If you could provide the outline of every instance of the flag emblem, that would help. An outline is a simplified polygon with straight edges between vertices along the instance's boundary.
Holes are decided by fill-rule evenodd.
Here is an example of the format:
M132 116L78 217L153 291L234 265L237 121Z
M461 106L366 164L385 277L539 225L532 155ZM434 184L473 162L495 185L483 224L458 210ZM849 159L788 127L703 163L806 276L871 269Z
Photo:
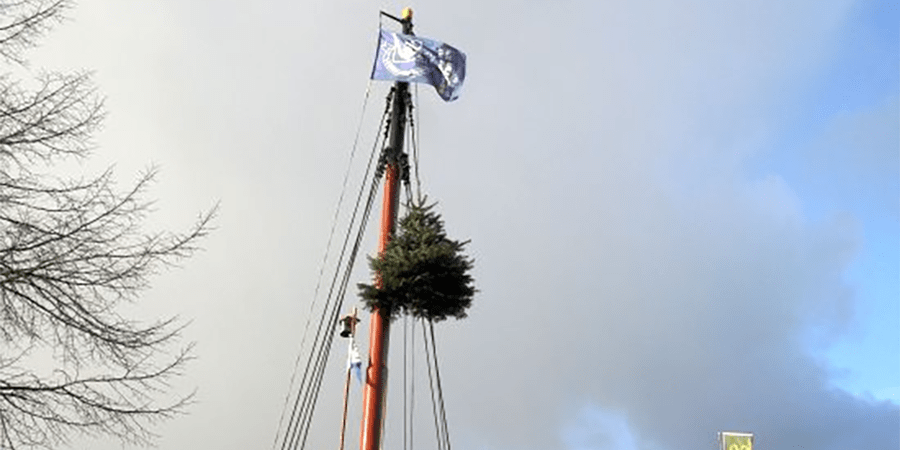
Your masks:
M464 82L466 58L464 53L449 45L435 40L394 32L382 29L380 33L377 53L371 76L372 79L423 83L432 85L444 101L451 101L457 98Z

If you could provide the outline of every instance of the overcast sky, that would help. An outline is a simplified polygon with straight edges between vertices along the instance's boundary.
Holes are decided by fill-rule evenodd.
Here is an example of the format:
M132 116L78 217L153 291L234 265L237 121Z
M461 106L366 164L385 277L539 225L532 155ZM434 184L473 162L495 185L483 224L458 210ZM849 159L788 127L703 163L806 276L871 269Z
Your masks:
M455 449L674 450L713 449L717 430L750 431L761 449L896 449L900 444L900 352L898 60L899 11L895 2L838 0L632 1L464 1L414 2L416 33L448 42L468 54L468 77L459 101L444 104L428 86L419 86L423 189L439 204L452 237L469 240L479 294L467 320L438 324L442 377ZM310 307L328 234L364 101L382 9L396 14L406 3L368 0L158 0L151 2L84 0L31 56L33 70L92 70L109 112L87 172L113 164L123 188L151 163L163 170L151 194L159 201L147 229L187 228L199 212L220 201L221 213L203 251L179 269L163 272L133 311L138 317L178 314L192 322L185 339L197 342L197 359L174 387L182 392L198 389L198 401L186 415L157 426L159 449L271 449ZM311 438L317 449L337 445L344 348L338 344ZM362 125L360 153L369 151L389 84L373 82ZM402 448L398 402L391 401L386 448ZM433 448L431 424L423 414L416 447ZM117 449L116 440L74 441L71 448ZM402 355L402 327L397 325L390 355ZM401 391L399 369L392 369L392 396ZM353 282L368 281L362 260ZM421 395L417 410L428 412L427 396ZM355 434L359 411L349 420Z

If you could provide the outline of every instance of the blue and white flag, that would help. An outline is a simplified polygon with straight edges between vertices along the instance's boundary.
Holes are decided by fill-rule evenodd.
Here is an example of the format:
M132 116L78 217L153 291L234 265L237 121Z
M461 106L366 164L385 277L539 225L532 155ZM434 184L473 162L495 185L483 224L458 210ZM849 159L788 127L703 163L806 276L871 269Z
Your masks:
M361 356L359 352L358 348L355 342L355 339L351 338L349 344L347 365L349 370L355 374L358 381L362 382L361 372L362 362Z
M377 80L385 80L426 83L435 87L439 95L446 101L451 101L457 98L464 82L466 57L464 53L449 45L429 39L381 29L376 57L373 67L371 78Z

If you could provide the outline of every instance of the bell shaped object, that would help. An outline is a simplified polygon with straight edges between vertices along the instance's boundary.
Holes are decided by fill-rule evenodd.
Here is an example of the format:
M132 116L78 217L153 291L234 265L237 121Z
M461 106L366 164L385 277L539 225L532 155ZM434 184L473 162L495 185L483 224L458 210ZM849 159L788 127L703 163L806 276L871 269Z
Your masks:
M356 323L360 321L354 314L350 315L348 314L341 318L340 321L341 327L340 336L346 338L352 337L355 333L355 329Z

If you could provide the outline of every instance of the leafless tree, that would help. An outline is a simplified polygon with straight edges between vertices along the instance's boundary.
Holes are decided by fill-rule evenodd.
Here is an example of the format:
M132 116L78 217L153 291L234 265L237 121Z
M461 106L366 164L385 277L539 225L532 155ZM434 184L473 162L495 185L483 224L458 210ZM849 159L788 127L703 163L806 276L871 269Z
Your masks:
M134 301L157 270L190 255L208 230L212 212L201 215L195 226L183 233L147 233L141 229L150 205L143 198L154 171L146 172L131 189L116 190L110 170L93 177L67 178L53 175L53 167L61 161L86 157L91 149L91 136L103 120L103 104L87 73L64 74L42 72L33 79L17 81L12 72L31 73L23 54L60 19L71 5L69 0L0 0L0 56L8 68L0 78L0 449L49 448L68 441L74 435L111 435L131 443L147 443L152 437L151 424L179 413L192 398L170 394L168 383L190 358L190 346L174 348L182 325L173 318L146 324L121 316L123 303Z

